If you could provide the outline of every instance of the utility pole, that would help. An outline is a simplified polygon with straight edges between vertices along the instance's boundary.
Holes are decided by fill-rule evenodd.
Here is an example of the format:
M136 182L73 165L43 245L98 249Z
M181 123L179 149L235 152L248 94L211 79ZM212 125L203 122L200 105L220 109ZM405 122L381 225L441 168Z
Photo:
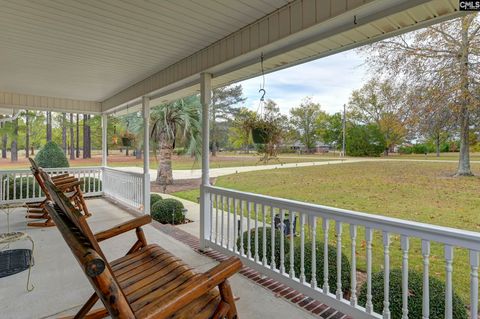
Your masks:
M342 157L345 157L346 155L346 104L344 104L343 114L342 125L343 132L342 151Z

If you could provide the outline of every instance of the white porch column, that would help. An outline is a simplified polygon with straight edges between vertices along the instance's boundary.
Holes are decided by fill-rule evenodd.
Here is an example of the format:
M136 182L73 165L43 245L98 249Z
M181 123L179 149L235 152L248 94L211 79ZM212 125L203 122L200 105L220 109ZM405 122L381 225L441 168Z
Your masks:
M149 138L150 130L149 126L150 112L150 99L144 96L142 99L142 106L144 126L144 139L143 143L144 153L143 159L144 159L143 167L144 181L144 208L143 210L145 214L150 214L150 176L149 172L150 168L149 163Z
M200 96L202 108L202 180L200 202L200 248L203 249L209 248L205 240L210 233L211 229L209 214L210 204L209 196L205 193L204 186L210 186L209 179L209 107L211 103L211 74L205 73L200 74Z
M108 151L107 153L108 147L107 138L108 118L107 114L102 114L102 167L106 167L108 163L107 164L107 159Z

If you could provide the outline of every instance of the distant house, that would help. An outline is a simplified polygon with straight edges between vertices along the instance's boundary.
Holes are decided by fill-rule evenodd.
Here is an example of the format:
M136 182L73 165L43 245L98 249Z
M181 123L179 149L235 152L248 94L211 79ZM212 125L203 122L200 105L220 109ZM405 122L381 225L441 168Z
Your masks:
M328 153L330 150L330 146L319 141L315 142L315 147L311 149L307 149L306 147L301 141L297 140L293 144L289 145L283 145L284 148L289 147L289 149L294 151L298 153Z

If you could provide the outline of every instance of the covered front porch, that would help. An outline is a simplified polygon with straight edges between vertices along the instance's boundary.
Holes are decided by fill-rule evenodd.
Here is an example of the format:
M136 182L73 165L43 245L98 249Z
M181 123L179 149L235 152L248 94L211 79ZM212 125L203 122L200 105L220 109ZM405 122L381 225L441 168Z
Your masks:
M480 234L461 230L441 227L225 189L209 185L209 110L213 88L258 75L260 56L265 57L265 71L269 72L367 44L460 15L457 1L444 0L306 1L263 1L260 9L255 1L227 1L220 9L218 3L165 4L164 12L149 2L137 8L133 3L115 6L115 11L109 5L76 3L70 7L60 4L24 6L12 2L5 5L5 19L19 37L5 44L8 59L0 83L0 107L13 110L25 109L102 114L102 167L47 169L52 176L67 173L84 181L83 190L94 216L88 222L94 230L100 230L130 218L134 214L150 214L149 122L151 106L193 94L200 94L202 106L202 181L200 201L193 223L178 227L157 225L146 227L148 239L159 244L201 271L226 255L239 256L247 269L232 279L241 318L308 318L312 316L327 318L390 318L394 310L408 318L408 280L409 258L421 258L423 262L423 317L428 319L430 310L429 271L431 261L445 265L445 318L453 318L453 283L455 254L468 259L470 282L469 314L471 318L478 318L478 279ZM33 274L34 291L27 294L20 283L24 274L2 279L2 318L44 318L73 313L91 293L88 283L74 265L74 261L55 228L47 229L27 229L37 244ZM108 116L122 115L127 109L141 111L144 119L143 149L144 163L142 172L128 172L108 167L107 144ZM374 309L373 300L378 291L372 290L372 246L382 247L382 267L387 275L391 268L391 250L401 250L402 262L396 266L402 273L402 309L390 310L389 297L390 277L385 275L382 310ZM0 170L0 205L19 205L40 200L44 196L28 170ZM130 238L126 236L104 246L109 259L124 254ZM350 256L351 269L348 294L344 292L341 252ZM18 230L25 229L22 208L10 216L9 227ZM283 224L290 223L290 233L281 231L279 240L271 240L276 237L273 225L276 218ZM366 284L366 302L360 305L357 287L360 280ZM35 24L40 33L25 35L25 20ZM367 271L361 279L356 267L359 257L365 261ZM332 261L335 266L337 282L328 282ZM366 246L366 256L358 256L357 245ZM329 260L330 243L334 245L336 260ZM316 241L307 239L323 237L323 246L317 248ZM316 267L323 268L323 280L317 278ZM432 248L441 258L430 259ZM46 23L39 11L48 16L52 23ZM52 53L50 45L64 49ZM34 49L23 47L25 43L34 43ZM176 52L163 49L171 43ZM6 231L6 220L1 226L0 232ZM69 81L73 73L79 81ZM70 38L61 32L69 29ZM18 15L19 20L7 20Z

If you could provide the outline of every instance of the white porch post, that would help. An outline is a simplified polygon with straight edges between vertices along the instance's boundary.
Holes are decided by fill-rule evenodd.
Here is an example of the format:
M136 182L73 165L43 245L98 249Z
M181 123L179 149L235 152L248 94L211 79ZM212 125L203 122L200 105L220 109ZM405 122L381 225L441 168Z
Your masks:
M150 131L149 127L150 111L150 99L144 96L142 99L142 106L144 126L144 139L143 143L144 153L143 159L144 159L143 167L144 181L144 201L143 199L144 205L143 212L146 214L150 214L150 176L149 172L150 168L149 163L149 137Z
M106 167L107 165L107 151L108 147L107 140L107 132L108 122L108 118L107 114L102 114L102 167Z
M200 74L200 96L202 108L202 180L200 202L200 248L203 249L209 248L205 240L210 232L211 227L209 215L211 212L209 211L210 207L210 202L208 194L205 192L204 187L210 185L209 180L209 107L211 103L211 74L205 73Z

